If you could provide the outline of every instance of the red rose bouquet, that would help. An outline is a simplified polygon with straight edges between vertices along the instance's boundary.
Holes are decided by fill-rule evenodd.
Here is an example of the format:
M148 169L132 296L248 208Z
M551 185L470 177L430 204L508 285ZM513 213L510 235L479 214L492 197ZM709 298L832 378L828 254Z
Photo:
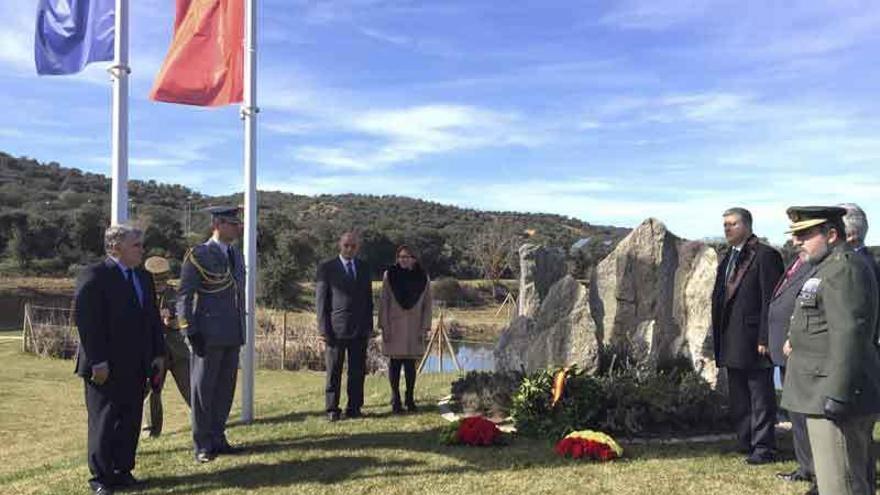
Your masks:
M462 419L456 423L452 423L448 429L442 434L442 440L446 443L452 445L487 446L500 445L505 444L504 434L495 423L481 416L475 416Z
M606 434L589 430L584 430L571 433L559 441L556 445L554 449L558 455L575 459L584 459L595 460L603 462L619 458L622 454L623 450L620 446L613 438Z

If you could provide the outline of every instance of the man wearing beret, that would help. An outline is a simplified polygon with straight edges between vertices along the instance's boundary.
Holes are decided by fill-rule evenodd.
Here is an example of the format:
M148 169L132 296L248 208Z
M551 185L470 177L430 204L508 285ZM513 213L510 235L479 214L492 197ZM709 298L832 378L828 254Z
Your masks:
M806 415L809 439L811 444L819 493L835 495L864 495L874 493L874 487L870 486L867 466L875 418L880 409L880 355L878 351L878 289L876 280L868 267L846 242L843 218L847 210L839 207L793 207L788 210L794 242L812 268L798 295L790 327L789 353L782 402L786 409Z
M737 434L739 450L747 455L745 462L754 465L775 461L775 436L776 400L773 383L773 366L769 354L768 308L773 292L784 269L782 257L775 249L759 241L752 231L752 216L748 210L741 208L730 208L723 215L725 236L730 248L718 267L712 301L713 340L716 362L727 370L731 419Z
M181 278L177 302L177 310L180 329L184 331L192 349L191 368L191 413L195 460L200 463L211 462L217 455L238 453L239 449L230 445L225 434L226 424L231 408L237 379L240 347L244 344L245 327L244 294L244 263L241 252L231 244L240 237L242 225L237 207L214 207L208 209L212 216L212 237L205 242L194 247L185 255L181 268Z
M165 365L162 373L151 377L148 395L149 412L144 414L145 420L144 429L152 439L160 436L163 425L163 410L161 394L166 375L165 371L171 372L177 387L186 404L190 405L190 352L179 329L176 317L176 299L177 293L170 280L171 270L167 259L160 256L152 256L145 261L144 267L152 276L156 290L157 306L159 310L165 335Z

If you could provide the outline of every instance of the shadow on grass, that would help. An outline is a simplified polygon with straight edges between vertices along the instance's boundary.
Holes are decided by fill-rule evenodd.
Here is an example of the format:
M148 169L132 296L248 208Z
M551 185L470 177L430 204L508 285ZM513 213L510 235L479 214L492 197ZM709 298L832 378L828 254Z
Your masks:
M333 484L360 477L358 473L373 468L393 469L397 470L425 464L419 461L390 461L374 457L336 456L338 457L279 462L271 464L259 463L243 465L215 471L174 476L151 477L142 493L204 493L222 489L254 490L266 487L278 487L309 483Z
M440 435L445 425L433 428L408 431L391 431L323 433L276 439L269 442L258 442L247 445L248 452L256 454L274 454L289 451L308 451L313 450L336 451L346 451L362 449L386 449L446 455L472 464L476 468L506 468L519 465L555 465L563 461L552 452L554 443L548 440L520 437L516 437L510 446L499 447L506 452L502 455L487 455L487 451L497 448L472 448L457 446L448 446L440 444ZM735 444L731 440L706 443L629 445L624 444L627 452L624 460L686 459L744 457L735 451ZM385 411L380 413L369 411L367 417L338 423L343 427L348 421L359 422L391 417L392 413ZM789 441L780 438L780 462L793 460ZM420 409L419 415L429 415L438 414L438 408L433 404ZM267 424L283 423L288 414L263 420Z

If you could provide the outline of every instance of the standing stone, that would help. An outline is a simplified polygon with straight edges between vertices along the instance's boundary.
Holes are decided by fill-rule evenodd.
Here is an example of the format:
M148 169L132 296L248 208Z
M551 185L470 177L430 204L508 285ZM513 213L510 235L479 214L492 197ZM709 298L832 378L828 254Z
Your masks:
M686 323L684 337L686 344L686 354L690 359L696 371L713 386L717 385L718 377L718 370L715 362L711 326L711 294L714 284L716 273L716 268L719 261L716 251L710 247L703 245L699 250L692 270L684 288L684 298L683 319Z
M661 365L683 358L688 359L707 380L714 384L716 373L711 344L711 297L718 257L712 249L699 242L683 240L668 231L662 222L652 218L646 220L621 241L614 251L597 266L591 286L591 303L601 341L612 351L639 363Z
M496 369L501 370L523 370L530 372L550 366L566 366L574 364L589 371L597 369L599 356L599 344L594 323L590 314L587 289L571 276L567 275L552 286L534 317L518 316L502 334L495 351Z
M600 349L636 364L660 366L686 359L710 384L717 385L718 373L714 360L711 337L711 297L718 258L714 250L700 242L683 240L668 231L662 222L649 218L627 236L592 272L588 290L565 272L565 262L561 252L529 244L521 247L520 314L502 334L495 352L497 369L534 371L548 366L577 365L589 371L598 368Z
M536 314L542 302L549 292L552 285L564 276L567 272L565 256L562 250L529 243L520 246L519 252L520 258L520 283L518 312L519 316L532 316Z

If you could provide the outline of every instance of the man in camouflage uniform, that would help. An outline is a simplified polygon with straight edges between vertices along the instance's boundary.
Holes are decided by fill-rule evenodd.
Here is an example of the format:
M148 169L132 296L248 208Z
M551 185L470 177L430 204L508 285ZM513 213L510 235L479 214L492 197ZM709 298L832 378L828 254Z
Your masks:
M188 252L183 261L177 303L179 323L191 346L192 427L196 462L211 462L218 454L233 454L239 450L230 445L225 434L225 427L232 404L237 376L240 348L244 343L245 328L244 263L241 252L231 244L241 236L242 223L238 216L239 209L234 207L216 207L208 209L212 215L212 237L204 243L196 246Z
M789 331L788 358L782 403L786 409L806 415L808 433L814 459L816 479L820 493L824 495L861 495L874 493L874 487L869 485L868 461L875 418L880 409L880 356L877 344L878 322L878 285L868 267L845 241L843 217L847 210L839 207L793 207L788 210L794 242L812 267L798 295Z
M165 380L167 371L171 372L180 393L186 403L190 405L190 352L179 329L176 317L176 301L177 293L169 279L171 272L167 259L159 256L152 256L145 261L144 268L152 274L156 290L157 304L163 324L165 339L165 366L159 376L151 377L151 385L148 391L149 414L144 414L145 421L144 430L152 439L158 437L161 433L163 425L163 410L161 393Z

